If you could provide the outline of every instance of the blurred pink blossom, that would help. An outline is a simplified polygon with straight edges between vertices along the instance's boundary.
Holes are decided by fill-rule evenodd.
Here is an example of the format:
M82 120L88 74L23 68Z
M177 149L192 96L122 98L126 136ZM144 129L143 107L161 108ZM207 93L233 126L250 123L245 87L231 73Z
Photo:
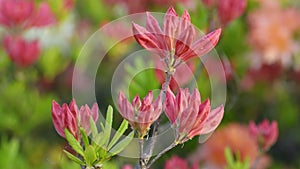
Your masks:
M64 5L63 5L65 9L68 9L69 10L74 8L75 4L75 0L64 0Z
M197 163L195 163L190 167L188 166L188 162L186 160L176 156L173 156L171 159L166 161L164 165L164 169L198 169L199 167Z
M197 151L189 159L194 162L200 162L204 168L211 169L222 169L226 167L227 163L225 156L225 148L230 148L230 149L234 156L239 156L242 161L248 158L250 165L254 165L256 159L259 153L258 148L256 141L250 134L247 126L236 123L231 123L226 126L218 130L211 136L209 140L199 147ZM255 168L260 169L265 169L269 168L270 163L270 159L266 156L261 156L257 163Z
M246 0L218 0L218 13L219 19L222 25L226 25L233 20L239 17L244 13L246 6Z
M211 110L210 101L208 99L201 103L201 97L198 89L194 89L193 93L189 93L188 89L179 89L178 93L177 93L176 97L169 88L166 93L166 101L165 111L166 115L169 119L175 130L175 138L177 143L183 143L189 139L191 139L195 136L202 134L207 134L215 130L220 123L223 117L224 109L223 105Z
M37 40L31 41L27 41L25 40L21 37L5 36L4 41L4 47L7 53L10 58L15 64L19 66L24 67L28 66L34 63L37 59L40 53L40 48Z
M295 52L300 51L296 41L293 38L296 32L300 30L300 20L296 18L300 18L300 12L292 7L284 8L280 6L279 1L269 0L259 0L260 4L260 7L252 12L248 15L248 19L250 31L249 36L249 41L254 49L254 51L251 58L253 65L258 66L265 64L270 64L279 63L285 66L292 64L292 57Z
M278 126L276 121L274 121L271 123L270 124L269 120L265 119L264 121L257 125L252 121L250 121L249 126L249 131L252 137L254 137L257 141L260 147L265 151L266 151L277 141L278 135Z
M122 165L122 169L134 169L132 165L127 164L123 166Z
M53 13L52 12L49 6L46 2L42 2L39 6L39 7L31 18L28 20L27 27L42 27L50 25L56 22L56 20Z
M282 65L279 63L275 63L273 64L263 64L259 67L258 68L254 67L250 67L247 71L246 74L241 81L241 86L244 90L248 90L252 89L255 84L258 83L272 83L280 79L281 75L284 73Z
M48 4L48 3L44 2L40 3L39 7L36 6L33 1L25 0L0 0L0 24L1 24L7 27L19 27L23 28L34 27L40 27L47 26L54 23L56 20L53 13L52 13Z
M0 23L7 26L13 26L17 24L21 24L24 23L27 19L33 15L34 6L34 2L33 1L17 0L0 0Z
M139 137L144 137L147 133L152 123L156 121L159 117L161 113L162 109L162 105L160 95L154 102L153 99L153 95L151 91L149 91L147 95L142 99L144 100L140 100L140 98L137 94L132 101L132 104L128 101L123 92L120 92L118 98L118 105L120 113L124 119L125 118L129 122L133 129L137 131L139 133Z
M140 0L137 4L135 0L105 0L105 3L109 5L119 5L117 6L121 7L126 10L127 13L131 14L135 13L144 12L147 10L147 4L149 0Z

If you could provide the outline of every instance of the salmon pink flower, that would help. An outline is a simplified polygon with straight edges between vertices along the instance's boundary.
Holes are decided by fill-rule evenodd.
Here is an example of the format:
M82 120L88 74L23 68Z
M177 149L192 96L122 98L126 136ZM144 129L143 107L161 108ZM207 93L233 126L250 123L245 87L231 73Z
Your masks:
M218 29L204 36L197 38L198 36L193 25L191 23L189 12L185 11L184 12L180 19L175 11L171 6L166 13L164 18L163 29L161 29L159 25L157 20L147 11L147 19L145 28L134 23L133 24L133 30L134 36L137 42L144 48L151 51L157 53L160 57L164 59L168 67L174 67L181 62L197 56L201 56L207 53L214 48L218 41L221 33L221 29Z
M183 143L189 139L191 139L195 136L202 134L207 134L215 130L220 123L223 117L224 109L223 104L215 109L211 110L210 102L208 99L201 103L201 97L199 92L196 88L191 95L187 89L179 89L178 93L177 93L176 97L169 88L166 93L166 101L165 112L175 130L175 142L179 143Z
M252 136L256 139L260 147L265 151L266 151L277 141L278 135L278 128L276 120L271 123L266 119L264 121L257 125L252 121L250 121L249 126L249 131Z
M248 14L249 32L248 36L251 47L255 50L250 54L252 63L251 66L255 68L263 66L265 64L270 65L279 63L285 68L293 65L294 58L292 57L296 56L300 49L298 39L295 38L300 29L300 20L294 18L300 18L300 14L299 10L293 7L282 7L280 1L268 0L259 1L259 8L253 11Z
M164 165L164 169L189 169L188 162L186 160L176 156L173 156L171 159L166 161ZM197 164L198 163L194 163L191 168L192 169L197 169L199 168Z
M246 6L246 0L219 0L218 3L218 13L219 19L222 25L227 25L228 23L242 15L245 10Z
M238 156L241 161L248 159L250 164L254 164L255 160L258 155L258 148L256 142L250 135L248 131L248 126L236 123L231 123L226 125L214 132L214 133L209 139L209 140L202 145L198 147L196 151L191 155L189 159L193 162L197 162L202 161L201 165L203 168L220 169L224 169L228 164L225 155L225 149L228 148L230 149L234 156ZM262 155L256 167L261 169L270 167L263 167L269 164L269 160L266 160Z
M129 122L133 129L137 131L139 135L140 138L144 137L147 133L152 123L156 121L159 117L161 113L162 109L162 105L161 101L160 96L154 101L153 100L153 95L151 91L150 90L146 97L144 97L142 101L141 101L139 96L137 95L133 98L132 104L128 101L123 92L120 92L118 98L118 105L120 113L124 119L125 118Z
M59 135L65 138L65 136L64 131L66 127L74 137L79 140L80 139L79 128L82 127L85 131L87 135L89 135L91 131L90 130L90 118L91 118L96 122L98 119L98 106L95 102L91 110L87 105L82 106L79 110L74 98L70 103L68 106L65 102L60 108L60 106L57 102L53 101L52 104L52 119L54 126L56 130Z
M35 40L33 41L25 41L22 37L18 37L6 36L4 39L4 47L7 53L12 61L19 66L24 67L28 66L34 63L37 59L40 53L40 48L38 43L39 42Z

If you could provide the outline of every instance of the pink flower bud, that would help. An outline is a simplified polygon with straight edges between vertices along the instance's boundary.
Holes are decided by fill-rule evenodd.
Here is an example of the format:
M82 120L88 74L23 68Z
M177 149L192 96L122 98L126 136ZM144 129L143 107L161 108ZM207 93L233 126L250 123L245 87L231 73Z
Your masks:
M98 104L96 103L95 102L93 106L91 110L88 105L81 106L79 113L80 119L79 117L80 121L80 125L85 131L88 136L91 132L90 127L90 120L91 116L94 122L95 120L95 123L98 119Z
M196 88L192 94L189 93L188 89L179 89L178 93L177 93L176 97L169 88L166 94L166 104L165 111L166 115L169 119L176 130L175 132L176 142L180 143L184 143L187 139L191 139L195 136L202 134L207 134L215 130L220 123L223 117L224 112L224 108L222 105L211 111L210 102L208 99L201 104L201 99L199 91Z
M57 102L53 101L52 104L52 118L54 126L56 130L59 135L65 138L65 136L64 131L66 127L76 139L79 139L78 134L78 109L76 104L74 100L73 99L69 106L67 104L63 104L61 108Z
M250 135L256 139L260 147L265 151L266 151L277 141L278 135L278 128L276 120L271 123L270 124L269 120L265 119L264 121L257 125L252 121L250 121L249 125L249 129Z
M38 41L25 41L23 38L19 37L6 36L4 39L4 47L10 58L13 62L19 66L23 67L28 66L34 63L37 59L40 53L40 49L39 46Z
M226 25L231 21L242 15L245 10L246 6L246 0L219 0L218 7L218 11L219 19L222 25Z
M139 96L137 95L136 95L133 100L132 103L132 105L135 107L133 108L139 109L140 108L142 104Z
M69 103L71 104L68 105L64 103L61 108L60 106L57 102L53 101L52 104L52 118L54 126L58 134L65 138L65 136L64 131L66 127L76 139L80 140L79 128L82 127L85 131L87 135L89 135L91 131L90 130L90 119L92 116L92 119L96 122L98 118L98 106L95 102L91 110L87 105L82 106L79 111L76 103L74 99Z
M156 121L159 117L161 113L162 109L162 105L161 101L160 96L154 101L153 100L153 96L151 90L141 102L138 95L132 100L133 104L130 103L122 92L119 93L118 100L118 105L120 113L124 119L128 120L128 121L134 130L138 131L139 135L139 137L142 137L146 135L152 123Z

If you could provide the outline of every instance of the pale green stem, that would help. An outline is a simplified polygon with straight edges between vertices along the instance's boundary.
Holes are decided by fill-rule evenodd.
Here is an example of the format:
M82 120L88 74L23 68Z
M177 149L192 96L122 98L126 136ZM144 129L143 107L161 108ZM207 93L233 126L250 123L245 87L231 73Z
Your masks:
M174 141L172 144L158 154L155 158L150 161L149 165L147 165L147 169L151 167L161 156L173 148L177 145Z

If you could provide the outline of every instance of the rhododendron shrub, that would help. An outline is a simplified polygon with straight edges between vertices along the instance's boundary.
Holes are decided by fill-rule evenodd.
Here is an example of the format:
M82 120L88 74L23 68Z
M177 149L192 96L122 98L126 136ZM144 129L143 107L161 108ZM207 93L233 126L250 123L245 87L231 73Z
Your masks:
M197 169L201 168L222 169L242 169L299 168L300 152L299 122L300 74L300 9L296 0L99 0L0 0L0 142L0 168L7 169L21 168L26 169L62 168L101 169L157 169Z
M165 153L179 144L182 144L196 136L212 133L220 123L223 117L224 111L223 105L211 110L210 100L208 99L202 102L199 90L195 88L192 94L186 89L179 88L176 97L169 87L171 84L171 79L178 66L190 59L196 57L200 57L204 55L214 48L218 41L222 30L218 29L206 35L196 38L196 33L191 21L189 13L185 10L181 18L171 6L165 14L163 32L160 28L157 21L150 13L146 13L147 17L146 28L133 23L133 35L138 43L144 48L155 54L159 55L166 70L166 78L163 80L162 89L155 100L151 90L141 101L140 95L136 95L130 103L122 91L119 92L118 99L118 105L119 111L124 120L120 127L121 135L126 131L128 121L133 131L128 138L121 141L115 146L113 146L121 136L119 132L110 140L111 124L112 122L111 107L107 110L106 124L101 123L102 132L98 133L96 126L96 122L98 118L98 108L96 102L91 109L86 105L78 109L74 99L69 106L65 104L61 107L53 100L52 113L53 121L56 131L67 140L72 149L77 153L77 157L69 151L65 151L68 157L82 166L88 168L92 167L97 168L102 167L102 162L110 158L119 152L127 146L132 138L134 132L139 140L140 153L139 160L137 167L141 169L148 169ZM163 111L168 118L174 131L174 141L170 146L163 150L156 156L152 158L152 153L155 146L155 140L151 142L147 148L144 148L146 136L156 137L158 132L157 130ZM166 163L166 168L171 168L172 165L176 165L176 161L180 161L180 159L176 159ZM90 133L92 129L92 138L91 143L87 137ZM183 167L188 166L182 162ZM104 154L100 151L107 151ZM152 130L152 135L149 131Z

